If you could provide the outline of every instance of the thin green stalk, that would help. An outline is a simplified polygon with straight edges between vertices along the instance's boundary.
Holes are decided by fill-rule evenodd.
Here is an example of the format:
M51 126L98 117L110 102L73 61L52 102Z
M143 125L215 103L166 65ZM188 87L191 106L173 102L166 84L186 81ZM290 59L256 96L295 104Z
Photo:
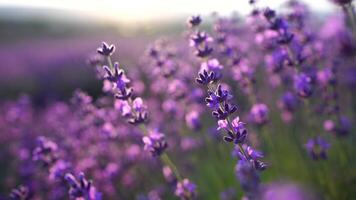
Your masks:
M160 158L161 158L161 159L163 162L164 163L170 167L175 175L179 181L182 181L183 179L179 172L177 168L174 164L169 157L167 153L163 153Z
M114 68L114 67L112 63L111 57L110 56L106 56L106 59L110 69L113 70Z

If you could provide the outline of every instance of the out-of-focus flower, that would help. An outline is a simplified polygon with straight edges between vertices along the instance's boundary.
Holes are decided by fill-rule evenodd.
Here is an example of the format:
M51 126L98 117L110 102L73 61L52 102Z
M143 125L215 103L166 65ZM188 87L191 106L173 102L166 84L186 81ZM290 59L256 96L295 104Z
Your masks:
M264 104L260 103L252 106L250 113L250 117L253 123L257 124L258 125L262 125L268 122L269 118L269 112L268 107Z
M196 189L197 189L196 185L189 180L187 179L185 179L177 183L175 193L176 197L177 196L182 200L188 200L196 198Z
M194 27L200 25L201 21L202 21L199 15L195 16L191 16L187 21L188 26L190 27Z
M102 47L98 48L97 51L100 54L104 56L110 56L114 53L115 49L115 46L111 44L112 45L108 45L106 42L102 42Z
M312 87L312 81L311 77L310 77L304 73L300 73L294 77L294 88L297 93L300 97L306 98L311 96L313 92Z
M186 125L187 123L188 127L194 130L196 130L200 129L201 125L200 116L199 117L199 112L195 110L191 110L193 111L188 112L185 117Z
M28 187L22 185L18 186L19 187L13 189L10 194L9 197L10 200L29 200L30 198L30 192Z
M213 72L215 76L214 77L215 80L214 81L218 80L222 78L222 69L224 68L219 62L217 59L211 59L206 62L203 62L201 65L200 69L200 73L203 73L204 71L205 70L209 72Z
M77 200L79 200L83 198L89 200L101 200L101 193L96 192L96 188L92 185L92 181L89 181L85 178L84 173L79 173L78 180L73 174L69 173L68 172L65 176L65 179L69 185L70 186L69 193L70 198Z
M319 136L318 137L310 138L305 146L307 150L310 155L314 160L327 159L327 150L329 149L330 145L327 141Z
M160 133L156 130L152 131L151 131L148 136L144 136L143 139L142 139L145 145L144 148L145 150L150 152L152 156L160 156L163 152L168 146L167 142L166 142L164 134Z
M58 158L57 152L58 148L56 143L53 142L42 136L37 139L38 145L34 150L33 153L33 160L41 162L43 165L48 166L49 166L56 162Z

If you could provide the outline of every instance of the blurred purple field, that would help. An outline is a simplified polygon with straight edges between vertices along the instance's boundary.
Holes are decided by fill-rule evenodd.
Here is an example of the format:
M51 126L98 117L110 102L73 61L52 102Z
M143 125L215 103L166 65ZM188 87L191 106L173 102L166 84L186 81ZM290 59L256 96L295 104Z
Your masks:
M250 12L246 16L235 13L229 16L217 14L188 16L175 19L133 24L123 24L69 11L5 7L0 10L0 200L60 200L64 199L83 200L174 200L286 200L356 199L356 173L355 147L356 79L356 19L354 2L350 0L331 0L336 9L328 13L314 11L301 1L290 0L276 9L259 5L259 1L248 1Z

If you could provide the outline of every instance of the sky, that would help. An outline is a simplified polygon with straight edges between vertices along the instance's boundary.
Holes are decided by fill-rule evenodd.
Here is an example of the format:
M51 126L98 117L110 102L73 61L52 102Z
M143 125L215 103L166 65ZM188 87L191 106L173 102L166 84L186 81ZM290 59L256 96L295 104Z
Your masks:
M248 0L0 0L0 7L15 6L34 8L69 10L88 14L104 18L109 18L118 20L123 22L140 21L142 22L150 20L162 19L164 20L169 18L189 15L194 14L200 14L204 15L216 11L221 14L228 14L234 11L237 11L242 14L247 14L251 9L248 4ZM312 9L319 11L326 12L332 11L336 7L327 0L302 0L310 5ZM259 0L258 5L262 7L267 6L275 8L287 1L285 0Z

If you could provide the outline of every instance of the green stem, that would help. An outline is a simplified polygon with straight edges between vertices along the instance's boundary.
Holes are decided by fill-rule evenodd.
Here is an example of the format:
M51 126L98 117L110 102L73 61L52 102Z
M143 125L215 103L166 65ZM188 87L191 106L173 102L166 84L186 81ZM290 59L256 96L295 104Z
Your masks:
M109 56L107 56L106 59L110 69L113 70L114 68L113 64L112 63L111 57Z
M172 171L179 181L182 181L183 179L180 173L179 172L178 168L176 166L172 161L168 155L167 153L163 153L160 157L160 158L164 164L170 167ZM144 135L148 135L148 132L146 127L145 124L142 124L141 123L140 128L142 131Z
M163 153L160 158L161 158L162 162L170 167L175 175L179 181L182 181L183 179L179 172L177 168L174 164L169 157L167 153Z

